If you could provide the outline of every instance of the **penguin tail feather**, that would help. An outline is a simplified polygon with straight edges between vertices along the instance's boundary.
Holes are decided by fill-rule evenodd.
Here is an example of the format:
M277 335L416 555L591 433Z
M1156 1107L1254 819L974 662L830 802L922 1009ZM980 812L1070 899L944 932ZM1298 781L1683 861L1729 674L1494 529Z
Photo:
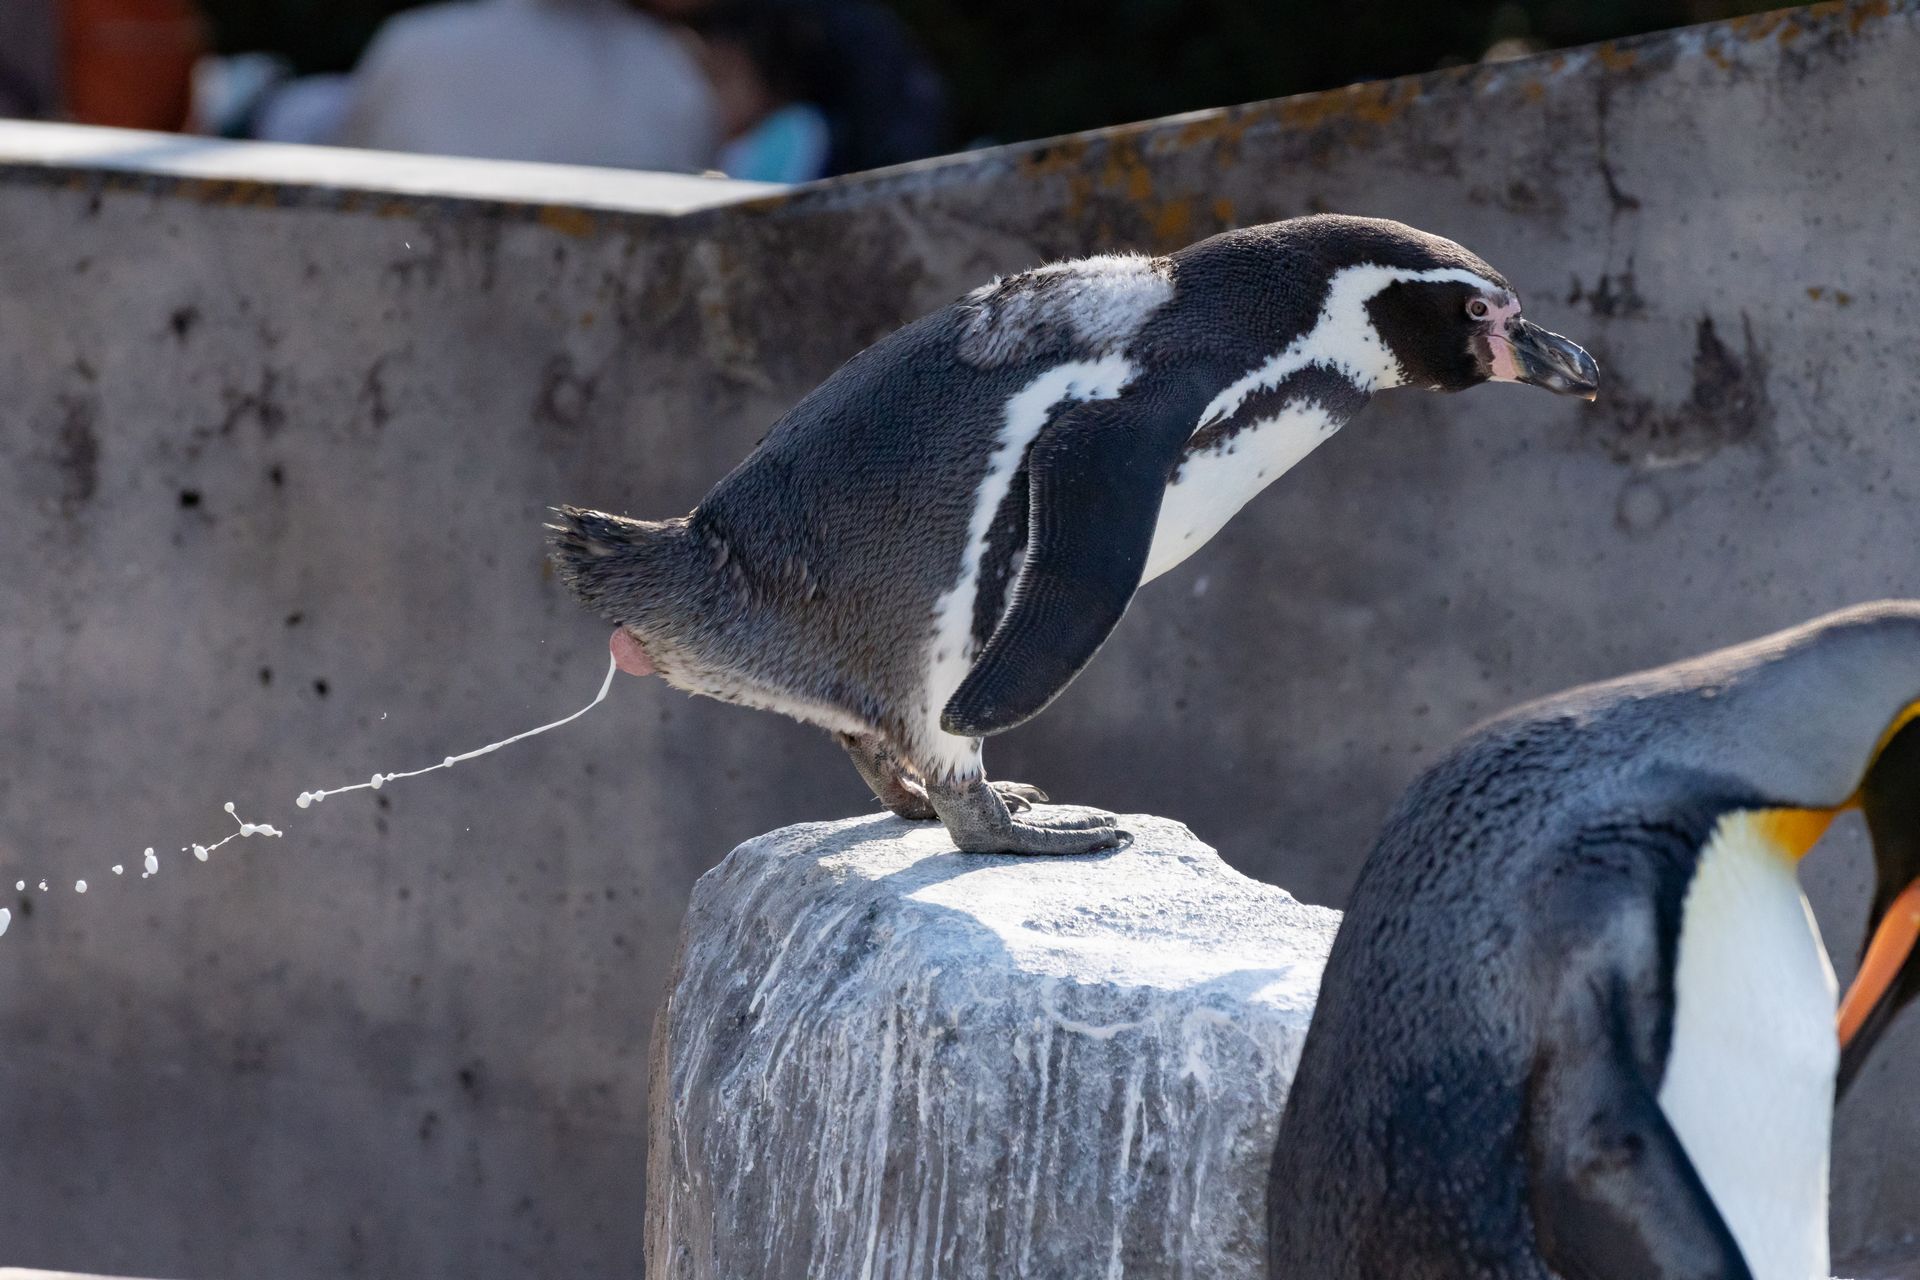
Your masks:
M642 624L662 603L660 597L672 590L672 567L684 545L688 520L645 521L569 506L554 508L555 520L547 525L550 560L562 581L579 600L609 620L624 625Z

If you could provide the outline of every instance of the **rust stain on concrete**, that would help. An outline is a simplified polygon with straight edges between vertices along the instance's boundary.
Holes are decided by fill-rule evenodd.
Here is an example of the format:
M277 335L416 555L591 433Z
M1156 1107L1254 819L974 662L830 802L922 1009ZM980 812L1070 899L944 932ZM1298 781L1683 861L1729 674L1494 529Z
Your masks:
M1829 10L1846 10L1849 35L1857 35L1868 22L1888 17L1892 11L1890 0L1867 0L1866 3L1853 4L1837 3L1831 6L1825 4L1814 6L1815 11Z
M1773 11L1731 20L1728 25L1736 38L1752 42L1758 42L1774 36L1782 25L1789 21L1789 14L1779 11Z
M1193 238L1193 202L1185 198L1168 201L1152 219L1152 232L1156 247L1175 248L1188 243Z
M1638 60L1638 52L1631 48L1623 48L1616 42L1608 42L1595 47L1595 57L1600 65L1610 72L1621 72L1631 69Z
M1420 95L1419 79L1410 78L1405 80L1369 82L1323 93L1288 99L1281 104L1279 119L1288 128L1313 129L1348 120L1377 125L1391 123Z
M541 225L564 235L578 238L592 234L597 228L598 220L591 212L575 207L556 205L546 205L539 209L537 219Z
M1019 157L1018 162L1023 173L1031 177L1043 177L1077 170L1093 144L1090 137L1082 135L1049 142Z

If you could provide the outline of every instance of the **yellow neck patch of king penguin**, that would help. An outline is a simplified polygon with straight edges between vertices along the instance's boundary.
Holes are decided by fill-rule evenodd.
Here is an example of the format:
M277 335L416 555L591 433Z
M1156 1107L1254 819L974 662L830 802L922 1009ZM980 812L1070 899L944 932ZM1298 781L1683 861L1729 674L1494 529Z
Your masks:
M1798 861L1825 835L1838 810L1795 808L1777 808L1751 811L1746 815L1756 836L1777 849L1789 860Z

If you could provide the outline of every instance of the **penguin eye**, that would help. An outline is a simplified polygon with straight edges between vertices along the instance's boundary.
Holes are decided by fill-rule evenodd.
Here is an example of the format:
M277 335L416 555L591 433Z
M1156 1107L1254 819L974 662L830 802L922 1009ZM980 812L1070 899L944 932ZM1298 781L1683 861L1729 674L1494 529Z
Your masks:
M1486 318L1490 313L1491 308L1485 300L1475 296L1467 302L1466 309L1469 316L1477 320Z

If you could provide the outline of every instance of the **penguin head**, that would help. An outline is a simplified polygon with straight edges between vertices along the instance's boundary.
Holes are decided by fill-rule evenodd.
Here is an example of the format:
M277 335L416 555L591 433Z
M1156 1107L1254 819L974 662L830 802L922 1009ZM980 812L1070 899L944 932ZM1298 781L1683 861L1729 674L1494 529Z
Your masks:
M1838 814L1858 808L1870 833L1876 872L1861 970L1842 1003L1838 1028L1842 1046L1839 1082L1844 1091L1894 1016L1920 992L1920 778L1920 601L1886 601L1841 611L1775 635L1607 686L1604 701L1663 727L1661 757L1697 775L1720 776L1766 820L1777 844L1791 857L1806 855Z
M1580 346L1523 318L1519 298L1508 280L1485 260L1450 240L1392 220L1336 214L1317 214L1223 232L1171 255L1174 276L1186 295L1213 294L1235 316L1246 312L1249 299L1268 301L1266 312L1286 332L1294 354L1338 372L1365 393L1405 385L1445 391L1460 391L1488 381L1517 382L1592 400L1597 392L1598 366ZM1311 307L1302 315L1303 288Z
M1388 266L1365 306L1371 326L1399 366L1401 383L1442 391L1461 391L1488 381L1520 383L1591 400L1598 394L1598 366L1579 345L1522 317L1519 295L1499 272L1457 243L1390 221L1351 238L1357 266Z

